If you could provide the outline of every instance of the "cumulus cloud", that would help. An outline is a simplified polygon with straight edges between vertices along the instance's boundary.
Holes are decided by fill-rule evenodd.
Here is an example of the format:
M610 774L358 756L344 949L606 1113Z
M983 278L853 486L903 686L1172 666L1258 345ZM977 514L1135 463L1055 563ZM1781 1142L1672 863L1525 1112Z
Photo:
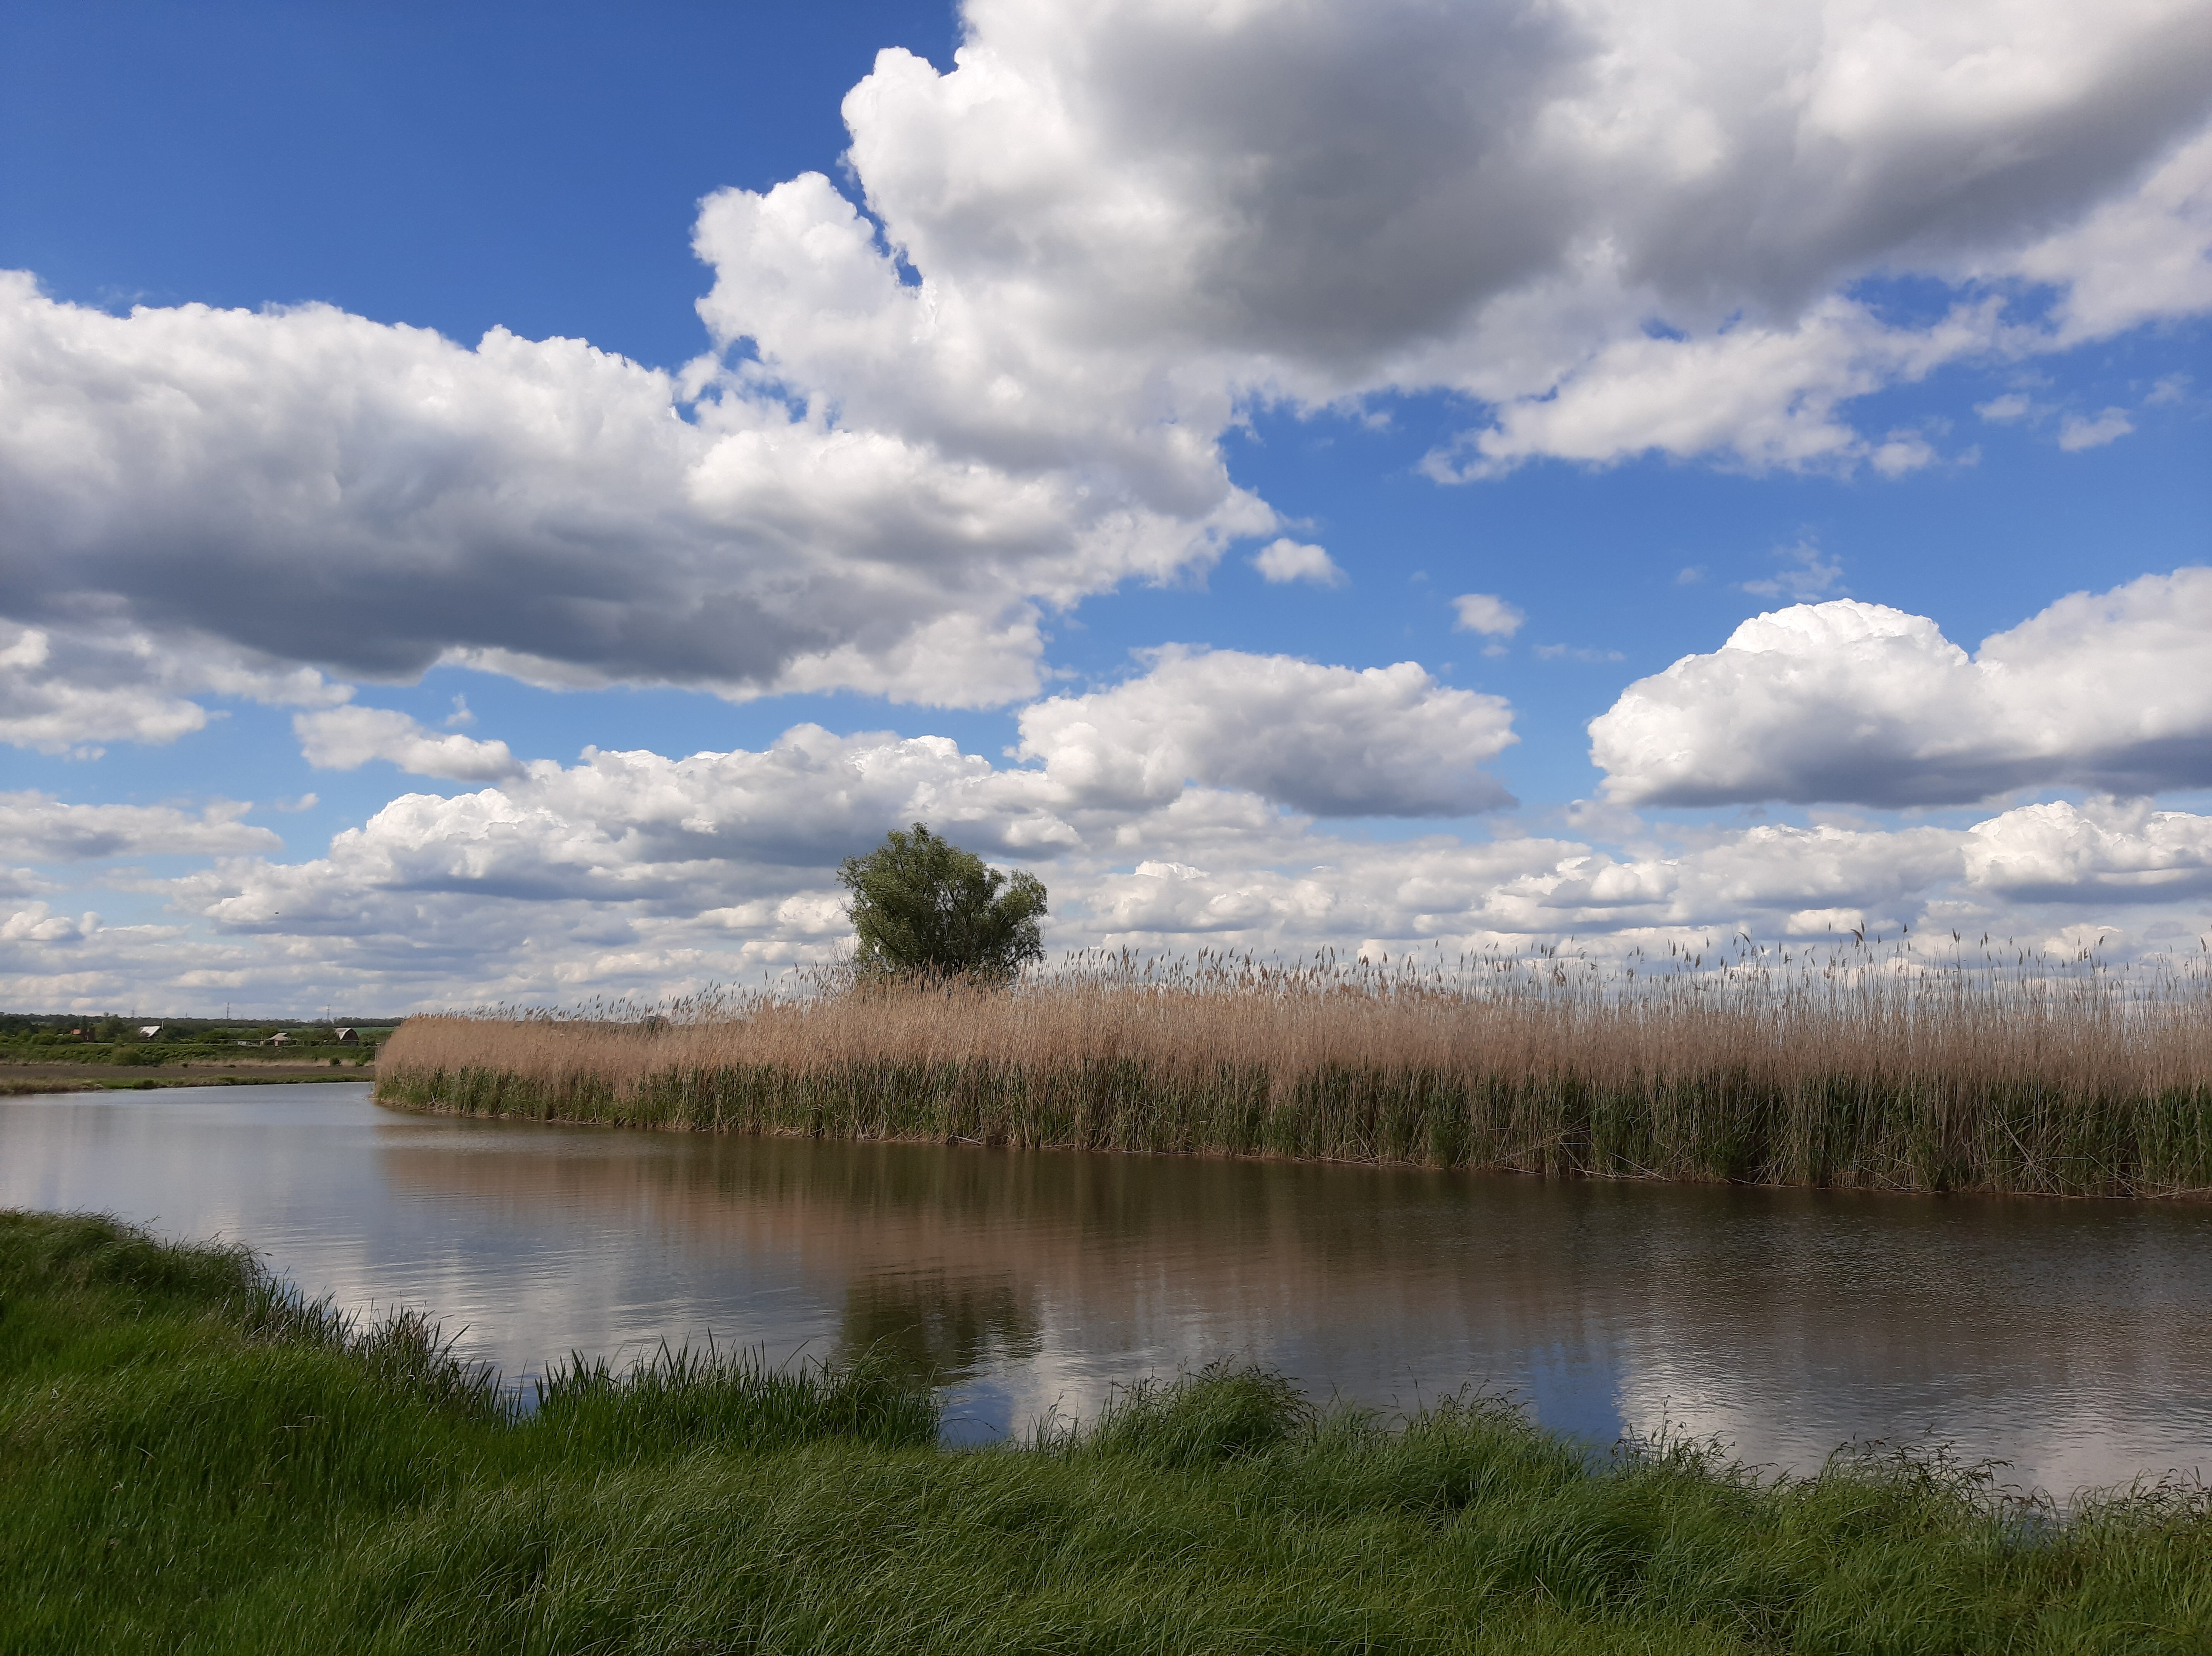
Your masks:
M172 854L221 855L281 849L283 841L271 831L240 820L252 807L249 802L212 801L196 813L176 807L67 803L39 791L0 793L0 839L14 854L37 862L72 861L118 856Z
M1269 584L1283 584L1302 581L1325 587L1342 586L1346 579L1344 573L1321 545L1297 543L1286 538L1279 538L1257 552L1249 562Z
M367 999L390 1007L636 990L650 997L837 954L849 936L833 873L836 857L873 843L888 824L921 818L994 859L1033 868L1051 885L1053 947L1187 950L1198 943L1294 953L1314 948L1522 952L1567 940L1601 958L1740 932L1784 943L1895 928L1986 930L2064 952L2100 934L2127 951L2197 936L2212 891L2212 819L2111 799L2014 808L1966 829L1765 824L1665 842L1618 811L1583 810L1579 830L1628 836L1628 846L1544 837L1370 838L1338 834L1243 790L1185 788L1164 803L1101 807L1035 770L999 768L942 739L835 735L801 726L764 751L690 755L587 752L574 766L543 765L473 795L402 796L304 863L236 855L163 886L185 925L112 928L58 910L22 884L0 918L0 988L22 1004L112 1004L118 994L164 994L178 1007L229 997Z
M1980 273L2018 277L2051 286L2058 294L2058 344L2066 344L2101 338L2146 321L2201 312L2212 305L2212 131L2200 129L2160 160L2139 186L2108 198L2008 259L1981 262Z
M2047 281L2072 282L2112 240L2086 221L2139 197L2194 198L2167 174L2203 119L2212 21L2199 4L2146 0L2093 20L2064 3L1958 5L1936 13L1777 5L1759 14L1588 0L1568 7L1262 4L1206 9L1109 1L971 0L967 42L951 74L891 51L846 101L854 166L889 241L922 277L878 337L912 345L870 394L913 396L921 359L957 357L969 392L1001 385L1000 409L1048 375L1111 399L1173 400L1197 418L1218 410L1223 381L1322 400L1387 386L1447 385L1499 405L1496 425L1468 439L1478 470L1545 454L1599 460L1651 448L1791 466L1871 453L1837 413L1843 400L2001 342L2000 308L1969 302L1929 328L1890 326L1841 289L1875 269L1987 276L2038 247ZM773 298L720 307L724 331L777 342L778 362L823 361L781 343L790 284L744 280ZM2207 236L2188 213L2158 208L2140 233L2177 258L2194 257ZM2054 224L2090 237L2069 254L2049 247ZM854 331L841 319L819 349L849 350ZM2186 311L2205 302L2177 288L2161 301Z
M1501 639L1512 637L1527 619L1523 612L1495 594L1464 594L1451 600L1455 612L1455 628Z
M2062 420L2058 439L2059 448L2070 453L2104 446L2133 432L2135 427L2125 410L2110 406L2094 417L2070 413Z
M1996 302L1963 306L1929 328L1911 329L1887 325L1859 301L1832 295L1782 322L1735 322L1722 331L1680 337L1656 336L1620 325L1615 337L1573 361L1555 363L1527 390L1501 373L1482 377L1499 410L1494 424L1474 429L1425 458L1422 468L1437 481L1451 483L1497 476L1533 459L1553 457L1603 465L1649 451L1685 459L1716 455L1752 469L1844 468L1880 454L1850 423L1843 405L1890 385L1917 382L1943 363L1992 351L2008 336Z
M1591 727L1593 759L1607 772L1606 795L1620 802L1707 805L1771 800L1893 806L1968 803L2021 788L2073 784L2132 794L2212 784L2212 676L2203 670L2212 630L2212 568L2144 577L2102 594L2075 594L1984 643L1971 659L1931 619L1849 599L1794 606L1745 621L1717 653L1690 656L1630 686Z
M913 435L844 425L718 384L682 417L671 377L568 340L529 343L495 330L471 351L422 330L381 326L320 306L253 314L188 307L115 316L42 298L25 277L0 277L0 528L16 555L0 563L0 608L38 630L97 610L171 647L184 632L362 678L406 678L440 661L468 662L547 683L673 682L744 693L842 685L957 704L1006 700L1034 685L1038 602L1065 603L1132 575L1162 576L1215 556L1224 536L1265 528L1272 520L1201 453L1149 502L1102 457L1011 471ZM148 718L190 722L173 705Z
M1616 850L1558 838L1352 840L1277 819L1254 822L1236 837L1182 833L1164 812L1143 819L1139 850L1120 847L1127 822L1010 853L1050 882L1054 946L1187 949L1200 942L1293 953L1322 946L1523 949L1569 938L1616 959L1635 945L1743 931L1764 941L1940 923L2060 940L2087 926L2120 936L2191 935L2212 878L2212 819L2106 802L2010 811L1966 831L1760 825L1686 846ZM457 993L526 985L541 995L574 983L690 983L754 965L830 958L848 935L826 849L801 861L759 861L744 853L747 828L716 835L670 819L671 800L626 813L618 796L571 786L555 793L406 799L333 842L329 856L290 867L245 859L179 884L182 904L215 921L231 948L262 937L292 956ZM1018 797L994 801L984 787L954 837L998 855L1028 806ZM596 756L593 764L656 765L652 755ZM971 788L989 767L956 761ZM696 772L684 785L695 797L714 791Z
M0 868L0 898L26 898L45 895L57 889L55 884L28 868Z
M1035 693L1045 615L1127 581L1171 579L1279 527L1267 505L1231 484L1218 438L1256 400L1310 407L1443 387L1489 411L1428 465L1437 478L1483 476L1545 455L1601 464L1650 450L1748 466L1913 467L1935 456L1924 435L1860 433L1850 400L1976 354L2014 357L2212 307L2212 138L2204 130L2212 12L2195 0L1980 0L1941 8L1572 3L1440 7L1420 0L1273 0L1206 8L1141 0L971 0L954 70L887 50L844 102L856 204L819 173L706 200L693 234L714 282L699 310L714 351L672 375L562 339L528 342L496 329L472 347L315 306L252 313L187 306L116 315L44 298L26 275L0 279L0 609L43 637L88 618L173 643L187 636L354 679L406 679L444 661L554 684L672 683L737 695L844 689L950 705L997 705ZM202 715L187 688L71 676L54 654L30 691L0 684L0 721L37 746L173 737ZM1954 283L1957 302L1925 326L1887 319L1854 284L1877 273ZM2020 320L2006 302L2027 283L2050 289L2049 319Z
M1042 776L998 770L942 737L839 736L810 725L795 727L769 748L667 758L648 752L586 751L574 766L538 763L498 786L452 797L406 794L334 839L326 858L302 865L263 865L240 889L205 910L226 927L246 931L351 925L356 910L319 907L331 893L452 891L506 898L643 902L689 914L775 887L778 870L803 866L818 874L842 855L868 848L890 825L922 819L984 851L1031 850L1074 840L1073 831L1050 812Z
M1401 953L1426 947L1521 950L1570 938L1601 957L1620 958L1631 947L1744 932L1764 942L1842 938L1855 929L1972 926L2069 952L2084 925L2117 937L2193 939L2206 925L2200 900L2212 886L2212 819L2103 801L2086 806L2024 807L1963 831L1921 826L1893 830L1765 825L1712 836L1697 845L1624 851L1557 839L1516 838L1478 844L1440 837L1375 845L1309 836L1297 846L1319 866L1205 866L1158 858L1085 880L1070 941L1142 947L1187 947L1199 941L1278 948L1364 943Z
M309 669L255 666L236 652L200 639L161 640L144 630L82 624L31 628L0 619L0 741L48 753L96 754L107 741L164 745L205 727L210 715L194 695L216 694L275 704L329 704L351 694Z
M278 982L272 961L250 959L243 950L188 938L186 928L179 925L107 927L96 912L64 913L41 901L13 909L0 906L0 994L13 1007L41 1011L110 1011L129 1003L141 986L167 999L168 1005L202 1004L201 991L216 984L210 968L216 961L228 962L237 981Z
M1967 880L1974 887L2015 899L2159 903L2212 892L2212 818L2179 812L2154 810L2148 801L2105 799L2084 806L2059 802L2021 807L1974 826L1963 848Z
M53 912L46 904L38 903L0 914L0 947L13 944L37 943L45 944L74 941L88 934L96 924L96 916L88 915L82 922Z
M1818 544L1808 539L1778 551L1774 555L1782 567L1775 576L1742 583L1742 590L1755 595L1769 597L1784 595L1801 601L1826 595L1836 590L1844 574L1839 561L1822 559Z
M503 741L477 740L458 734L440 734L428 731L404 712L345 705L328 710L295 715L292 722L308 764L319 769L354 770L373 760L384 760L411 774L463 781L493 781L518 773L522 768Z
M1463 815L1511 802L1504 787L1479 767L1513 742L1510 705L1501 697L1441 686L1416 662L1361 670L1232 651L1191 652L1171 648L1157 653L1144 676L1109 690L1042 701L1020 713L1020 756L1043 761L1047 776L1079 801L1129 806L1164 802L1191 784L1243 789L1316 815Z

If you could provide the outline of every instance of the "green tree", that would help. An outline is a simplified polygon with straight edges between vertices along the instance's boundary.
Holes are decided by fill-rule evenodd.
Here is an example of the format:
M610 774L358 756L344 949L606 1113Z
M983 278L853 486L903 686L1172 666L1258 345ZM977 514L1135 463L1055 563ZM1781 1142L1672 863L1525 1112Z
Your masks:
M852 895L847 909L857 933L856 967L865 977L936 972L1004 981L1043 954L1039 921L1047 914L1047 888L1033 875L995 869L917 823L909 832L891 831L882 845L865 856L844 859L838 879Z

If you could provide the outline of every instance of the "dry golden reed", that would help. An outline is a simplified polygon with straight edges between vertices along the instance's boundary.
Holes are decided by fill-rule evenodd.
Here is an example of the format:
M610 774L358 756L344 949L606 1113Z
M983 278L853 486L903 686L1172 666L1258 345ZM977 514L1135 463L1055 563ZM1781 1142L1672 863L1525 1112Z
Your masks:
M380 1055L379 1100L416 1110L708 1130L1127 1151L1261 1155L1570 1174L1910 1190L2157 1196L2212 1194L2212 984L2199 969L2106 966L2087 953L2068 963L1921 954L1916 946L1783 953L1738 940L1726 951L1604 970L1563 957L1463 959L1455 969L1316 961L1288 967L1214 954L1177 964L1092 955L1000 990L957 982L871 987L823 974L802 995L707 995L642 1017L631 1007L441 1015L409 1020Z

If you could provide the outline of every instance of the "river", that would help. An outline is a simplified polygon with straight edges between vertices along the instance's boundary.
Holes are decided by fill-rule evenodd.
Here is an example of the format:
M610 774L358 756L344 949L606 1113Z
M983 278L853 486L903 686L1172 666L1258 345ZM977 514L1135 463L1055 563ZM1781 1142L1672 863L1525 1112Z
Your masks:
M173 1237L242 1239L307 1291L362 1310L421 1306L459 1333L461 1349L523 1379L570 1351L626 1359L666 1340L758 1347L774 1361L881 1342L932 1368L949 1386L955 1438L1022 1432L1048 1409L1085 1416L1114 1384L1225 1355L1279 1366L1315 1393L1399 1408L1468 1385L1515 1394L1547 1425L1601 1444L1664 1428L1723 1440L1744 1461L1803 1471L1846 1440L1947 1444L1965 1458L2007 1461L1998 1481L2062 1493L2170 1472L2212 1472L2212 1205L1876 1195L1582 1181L1333 1166L713 1136L413 1117L377 1109L363 1084L187 1089L0 1100L0 1206L113 1212Z

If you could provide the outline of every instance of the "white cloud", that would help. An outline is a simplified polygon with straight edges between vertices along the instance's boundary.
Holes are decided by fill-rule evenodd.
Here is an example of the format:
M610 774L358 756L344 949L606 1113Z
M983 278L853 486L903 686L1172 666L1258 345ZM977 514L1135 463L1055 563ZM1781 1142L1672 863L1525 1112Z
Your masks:
M22 1005L112 1005L122 996L184 1008L234 996L288 1005L334 997L391 1008L639 990L649 998L836 954L848 934L832 874L836 858L918 817L991 857L1034 868L1051 886L1053 946L1183 950L1200 943L1297 954L1323 945L1355 948L1525 951L1570 939L1602 959L1744 931L1762 941L1820 941L1851 929L1993 932L2062 950L2102 932L2125 953L2197 936L2212 891L2212 819L2112 801L2013 809L1966 830L1763 825L1662 842L1618 812L1585 811L1583 828L1633 837L1631 849L1546 837L1370 839L1328 833L1247 793L1185 788L1164 804L1100 807L1034 770L1000 770L939 738L847 737L801 726L765 752L690 756L594 752L471 795L403 796L305 863L240 856L167 886L187 927L109 928L32 900L0 918L0 991Z
M1636 682L1591 727L1593 759L1607 772L1607 796L1626 803L1713 804L1765 800L1851 802L1882 806L1972 802L2013 788L2071 784L2135 794L2212 783L2212 676L2203 667L2212 646L2212 569L2185 569L2167 576L2147 576L2105 594L2069 595L2013 630L1988 637L1972 660L1928 618L1850 600L1790 607L1743 623L1717 653L1682 658L1661 674Z
M307 669L255 666L234 649L191 637L162 640L143 630L80 622L46 627L21 626L0 618L0 741L49 753L93 754L112 740L162 746L205 727L210 715L193 695L219 694L274 704L329 704L351 694Z
M1504 787L1479 767L1514 741L1510 706L1501 697L1441 686L1415 662L1362 671L1231 651L1194 653L1172 648L1158 652L1144 676L1108 691L1047 699L1022 710L1020 755L1044 761L1047 776L1079 801L1128 807L1164 802L1190 785L1238 788L1320 815L1459 815L1510 802Z
M2212 892L2212 818L2152 808L2148 801L2100 800L2081 807L2063 801L2017 808L1973 827L1964 851L1968 882L1974 886L2017 899L2100 900L2125 904L2159 903Z
M1884 441L1874 446L1867 454L1868 464L1884 477L1896 478L1933 464L1939 459L1936 449L1923 433L1907 429L1892 430Z
M914 435L836 423L718 381L683 419L671 377L563 339L531 344L495 330L471 351L419 330L384 326L320 306L260 313L140 309L123 318L44 299L21 276L0 279L0 530L19 555L0 568L0 609L42 630L93 612L167 651L192 634L363 678L407 678L441 661L469 663L546 683L674 682L746 695L775 688L854 688L957 704L996 702L1034 689L1039 604L1063 604L1131 576L1163 577L1216 557L1224 537L1267 528L1271 514L1230 485L1212 447L1168 434L1160 477L1118 477L1103 453L1011 470ZM137 715L139 729L191 728L191 710L173 704Z
M1526 621L1525 612L1497 595L1483 594L1465 594L1452 599L1456 616L1454 628L1500 639L1511 638Z
M1533 652L1538 659L1547 661L1565 661L1587 664L1616 662L1626 659L1621 651L1584 646L1573 646L1562 643L1538 645Z
M1260 3L1202 9L1115 1L973 0L957 69L945 76L905 52L888 52L846 103L854 165L885 233L923 279L866 338L884 362L870 395L915 397L919 360L958 361L965 400L994 417L1053 380L1115 403L1175 402L1188 423L1213 418L1224 388L1266 385L1312 400L1395 387L1449 386L1501 406L1498 425L1470 440L1478 472L1541 454L1603 460L1650 448L1783 465L1833 463L1875 454L1837 414L1841 401L1972 352L2024 348L1989 305L1970 305L1929 328L1887 327L1839 289L1875 269L1987 276L2039 236L2171 186L2157 164L2203 122L2210 19L2200 4L2150 0L2091 19L2063 3L1967 4L1905 15L1893 8L1648 6L1589 0L1564 8ZM746 280L718 326L775 343L780 363L794 285L732 259ZM2200 226L2168 211L2142 234L2178 258L2205 245ZM855 352L862 331L841 319L809 350ZM2099 266L2092 247L2069 254L2075 274Z
M223 945L193 941L182 926L106 927L95 911L70 916L40 901L15 910L0 908L0 994L10 1006L34 1011L111 1011L131 1005L140 990L168 1008L204 1003L212 962L228 962L240 982L255 977L272 987L283 982L282 969ZM289 996L276 990L270 996L289 1005Z
M473 739L459 734L436 735L402 712L356 706L295 715L293 723L307 761L315 768L350 770L373 760L383 760L412 774L462 781L494 781L519 773L522 768L503 741Z
M2062 450L2072 453L2106 445L2135 431L2134 424L2125 411L2112 406L2094 417L2071 413L2062 421L2057 444Z
M1822 561L1817 543L1808 539L1776 551L1774 557L1784 566L1775 577L1742 583L1742 591L1759 596L1786 595L1800 602L1835 592L1841 580L1842 569L1839 561Z
M1649 451L1746 466L1913 468L1936 457L1924 435L1860 433L1849 402L1968 356L2015 357L2212 307L2212 137L2203 130L2212 12L2198 0L1969 0L1947 7L1634 4L1620 0L1443 7L1421 0L1261 0L1201 8L1151 0L970 0L954 70L889 50L844 101L860 210L819 174L707 199L694 233L714 282L699 309L718 354L671 376L568 341L489 333L473 348L316 306L252 313L187 306L116 315L43 299L23 275L0 280L0 614L57 637L65 624L204 641L356 679L407 679L444 661L554 684L673 683L737 695L845 688L944 705L996 705L1035 693L1046 614L1127 581L1172 579L1279 527L1267 506L1231 484L1218 439L1257 399L1312 407L1399 391L1451 390L1492 412L1428 467L1443 478L1488 474L1542 456L1604 464ZM127 693L69 677L0 706L0 720L35 746L174 738L199 717L190 690L150 681ZM1958 302L1925 326L1887 321L1854 283L1876 273L1954 283ZM2054 291L2048 324L2008 320L2005 299L2027 282Z
M2057 341L2063 344L2104 338L2143 322L2199 313L2212 306L2212 132L2200 129L2160 159L2140 186L2103 200L2064 227L2014 255L1981 262L1977 273L2018 277L2054 287L2059 294Z
M1863 911L1856 908L1832 908L1808 909L1791 913L1784 923L1784 935L1800 938L1832 937L1846 933L1863 933L1867 921Z
M47 944L76 940L86 934L96 922L96 916L87 916L82 922L53 912L46 904L38 902L24 908L0 913L0 945Z
M922 819L980 849L1002 853L1073 843L1074 831L1053 813L1044 777L1031 771L1000 771L943 738L903 739L883 734L842 737L803 724L762 752L704 752L674 759L647 752L586 752L573 767L541 762L491 788L453 797L412 794L398 797L362 825L336 836L327 858L305 865L257 865L252 878L207 910L227 927L250 931L352 924L353 910L324 907L329 893L462 892L523 899L640 902L684 915L775 887L787 868L811 868L817 879L842 855L868 848L891 825ZM209 874L199 884L213 891L234 876Z
M0 839L14 855L38 862L72 861L118 856L177 854L218 855L276 850L283 843L274 832L240 820L253 807L247 802L215 800L195 813L175 807L66 803L38 791L0 793Z
M2009 423L2027 417L2033 410L2033 401L2026 393L2015 392L2003 394L1975 405L1975 411L1984 420L1994 423Z
M1346 577L1325 549L1316 545L1301 544L1283 537L1270 543L1249 560L1268 584L1280 584L1304 581L1326 588L1343 585Z
M1571 362L1559 361L1526 389L1503 374L1483 376L1499 407L1496 422L1426 457L1423 470L1441 482L1460 482L1498 475L1529 460L1547 456L1604 465L1650 451L1686 459L1717 455L1752 469L1847 468L1876 453L1842 413L1843 404L1889 385L1915 382L1944 362L1993 350L2007 336L1995 303L1963 306L1924 331L1889 326L1856 301L1830 296L1784 323L1733 322L1720 331L1681 338L1656 337L1620 323L1615 337Z

